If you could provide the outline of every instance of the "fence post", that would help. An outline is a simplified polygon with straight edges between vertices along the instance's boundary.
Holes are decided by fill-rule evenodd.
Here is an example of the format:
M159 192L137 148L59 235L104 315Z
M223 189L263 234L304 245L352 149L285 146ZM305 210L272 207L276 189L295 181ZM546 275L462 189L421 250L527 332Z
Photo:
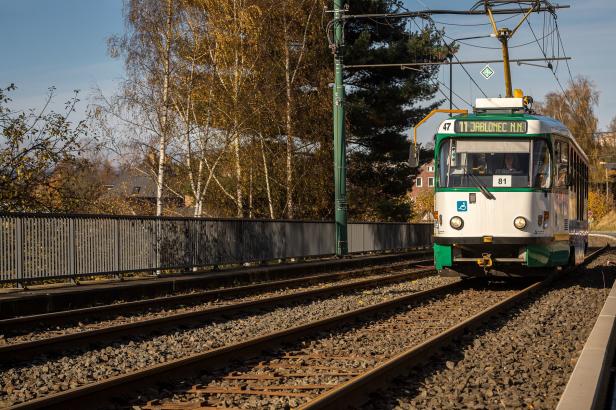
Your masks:
M76 255L75 232L75 221L73 217L69 217L69 233L68 254L69 274L76 283Z
M16 268L16 278L18 287L24 286L24 260L23 237L23 219L20 217L16 217L15 222L15 236L16 242L15 246Z
M155 276L159 276L161 273L161 244L162 236L161 219L157 215L156 219L155 230L155 239L156 243L155 252L156 252L155 256L156 260L155 264L156 264Z
M117 218L114 218L113 221L113 269L116 272L119 279L122 280L124 276L120 273L120 242L119 221Z

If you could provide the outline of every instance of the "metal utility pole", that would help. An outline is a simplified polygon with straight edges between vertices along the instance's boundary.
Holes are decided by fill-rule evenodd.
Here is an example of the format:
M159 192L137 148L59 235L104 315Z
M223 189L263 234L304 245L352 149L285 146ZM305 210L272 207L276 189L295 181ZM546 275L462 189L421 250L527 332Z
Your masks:
M343 79L343 28L344 22L342 18L343 11L342 6L343 0L334 0L333 41L334 57L335 79L333 91L333 121L334 143L334 173L335 195L335 224L336 234L335 238L336 254L340 258L348 253L347 228L347 208L346 185L346 147L344 122L345 118L344 111L344 107L345 93Z
M606 182L606 201L609 205L609 181L608 174L608 170L607 166L605 170Z
M609 203L609 188L608 169L611 167L609 166L615 164L613 163L609 163L605 161L600 161L599 164L604 166L605 170L605 188L606 202Z

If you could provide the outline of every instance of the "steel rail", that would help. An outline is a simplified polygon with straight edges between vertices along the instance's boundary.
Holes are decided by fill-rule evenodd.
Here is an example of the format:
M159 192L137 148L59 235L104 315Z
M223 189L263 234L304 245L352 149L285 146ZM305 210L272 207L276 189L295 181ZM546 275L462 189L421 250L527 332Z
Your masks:
M324 393L308 403L299 408L303 410L348 408L350 406L360 406L368 400L370 394L383 387L395 377L405 373L410 369L428 360L437 350L450 343L469 329L478 327L488 319L500 313L531 296L536 291L547 288L552 282L564 273L570 273L580 266L584 266L593 260L609 247L604 247L587 256L582 264L552 275L542 281L531 285L504 300L493 305L470 318L427 340L395 356L379 366Z
M162 383L168 383L175 379L182 379L225 366L231 361L236 361L255 356L285 343L295 341L299 338L312 335L339 326L343 323L356 320L366 315L385 311L430 297L465 288L473 281L460 281L396 298L383 302L297 326L193 355L104 380L14 405L12 409L56 408L60 409L104 406L119 400L126 395L134 395L138 390Z
M117 402L125 395L134 395L139 390L162 383L167 384L176 379L185 380L190 377L228 365L228 361L236 361L249 358L279 346L286 342L293 342L300 338L333 328L347 321L353 321L366 315L385 311L429 297L467 287L463 282L456 282L447 285L408 295L313 322L269 334L147 368L32 400L12 406L13 409L57 408L82 408L86 406L98 407ZM425 342L414 347L415 351L402 353L382 365L355 379L340 386L317 398L321 403L314 401L305 405L304 408L338 408L331 403L344 403L340 407L346 408L362 400L358 400L381 385L380 379L389 380L388 374L398 373L412 367L418 355L424 360L429 359L429 354L436 345ZM519 293L506 299L493 307L485 310L451 329L452 334L435 336L429 341L439 341L439 347L467 328L478 326L489 317L508 306L520 302L523 298L548 285L561 273L526 288ZM588 256L582 264L585 265L604 251L607 246ZM360 391L356 390L359 385L352 384L358 379L362 386ZM472 284L472 279L465 284ZM351 397L349 391L353 392Z
M106 281L102 283L93 282L79 286L52 288L39 288L35 290L0 295L0 320L28 315L40 314L80 308L90 307L92 300L107 304L114 303L118 300L134 301L147 297L157 297L174 294L178 292L211 289L215 286L220 287L254 283L259 280L266 281L337 271L337 272L371 266L378 266L407 260L431 253L428 249L394 253L338 259L329 258L299 262L226 269L204 273L179 274L167 275L155 278L131 279Z
M0 361L5 362L26 361L38 355L74 349L94 343L98 344L137 334L142 335L153 331L160 332L179 326L184 326L217 318L222 316L260 309L272 308L283 303L302 301L311 298L349 290L363 289L384 284L422 277L434 272L434 268L414 270L390 275L320 288L285 294L263 299L259 299L236 303L225 304L187 312L173 314L155 318L108 326L95 329L25 342L0 346Z
M422 259L418 260L410 260L360 268L329 273L325 273L288 279L260 282L247 285L229 287L176 295L158 297L141 300L95 306L12 318L0 319L0 330L4 332L19 330L29 326L52 325L62 324L69 320L76 320L107 316L114 314L125 314L129 312L153 307L158 308L168 306L192 303L199 303L226 297L230 297L253 292L273 291L291 287L305 286L322 281L333 281L368 273L376 274L388 271L404 269L413 266L427 263L432 264L434 259Z

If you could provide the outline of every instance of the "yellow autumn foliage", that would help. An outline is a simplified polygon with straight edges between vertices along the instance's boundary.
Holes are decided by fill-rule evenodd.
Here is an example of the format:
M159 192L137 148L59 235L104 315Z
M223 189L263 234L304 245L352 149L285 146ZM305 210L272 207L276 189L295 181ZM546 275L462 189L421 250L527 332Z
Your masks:
M597 222L607 215L610 210L612 209L613 205L606 197L604 193L597 191L590 190L589 193L588 204L588 208L592 215L592 220Z
M432 212L434 209L434 193L432 189L424 189L419 192L413 204L413 220L418 221L422 219L427 212Z

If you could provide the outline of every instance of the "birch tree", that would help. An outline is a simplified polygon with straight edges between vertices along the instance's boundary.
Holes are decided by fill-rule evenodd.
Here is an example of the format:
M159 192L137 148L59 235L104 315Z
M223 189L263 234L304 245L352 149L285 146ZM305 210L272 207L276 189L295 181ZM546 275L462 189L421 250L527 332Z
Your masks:
M261 45L260 31L261 9L257 4L250 3L246 0L199 0L198 3L208 15L206 38L210 67L220 89L219 101L226 101L226 105L217 107L218 126L227 129L231 134L231 147L233 155L235 179L236 180L235 195L236 215L241 218L244 214L243 195L242 189L243 175L241 153L241 139L248 126L246 110L249 106L250 92L257 87L254 70L257 62Z
M285 204L287 216L291 220L294 216L294 209L293 192L294 188L293 169L294 141L296 137L294 124L295 96L295 88L303 61L307 44L308 34L318 0L297 1L283 0L281 10L281 46L283 50L282 57L282 65L284 74L285 102L285 114L284 118L286 135L286 199Z
M172 98L175 111L178 117L181 151L188 177L190 189L195 200L193 216L198 217L203 216L203 205L206 194L215 176L216 169L227 150L229 139L226 130L216 130L212 128L212 120L214 100L212 83L212 77L208 72L208 44L204 41L207 22L206 13L202 8L186 6L180 10L179 24L182 32L178 55L179 59L176 79L175 93ZM216 151L213 161L209 154Z
M121 124L133 130L139 130L138 134L146 138L144 142L150 149L156 139L157 165L153 171L157 186L156 205L156 216L162 215L165 184L165 168L167 161L167 148L173 136L171 97L171 78L174 74L174 63L173 54L177 38L177 16L178 0L167 0L159 2L144 0L125 0L125 16L127 32L124 36L110 38L109 43L110 54L115 57L124 57L127 75L121 93L111 99L105 99L100 92L96 103L100 113L104 112Z

